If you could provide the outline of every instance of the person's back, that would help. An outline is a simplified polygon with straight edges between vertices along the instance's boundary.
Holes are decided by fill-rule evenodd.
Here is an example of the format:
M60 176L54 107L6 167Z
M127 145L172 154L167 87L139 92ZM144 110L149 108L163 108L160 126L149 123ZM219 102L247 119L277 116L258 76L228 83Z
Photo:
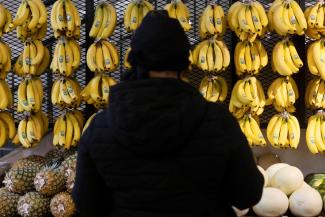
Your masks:
M82 138L78 154L77 178L73 194L76 205L82 216L143 217L201 217L234 216L231 205L241 208L250 207L258 202L263 188L263 178L257 169L247 142L236 121L223 106L207 102L194 87L180 80L171 78L147 78L134 81L123 82L111 89L110 98L110 108L98 114ZM175 22L154 13L146 17L133 41L140 37L145 42L140 33L146 22L157 24L157 19L166 19L166 23ZM130 58L132 65L136 68L138 60L137 46L132 43L134 51ZM167 67L166 70L173 71L173 68ZM188 49L186 44L182 51ZM176 67L175 71L182 69ZM187 62L183 61L186 67Z

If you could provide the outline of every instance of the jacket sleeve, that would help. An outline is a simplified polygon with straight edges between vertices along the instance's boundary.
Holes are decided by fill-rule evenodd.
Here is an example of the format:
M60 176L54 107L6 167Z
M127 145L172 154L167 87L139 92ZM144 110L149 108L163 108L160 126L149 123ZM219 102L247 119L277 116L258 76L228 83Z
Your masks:
M246 138L242 132L238 123L233 117L229 114L228 127L228 141L232 142L232 147L234 147L231 151L226 174L226 182L229 187L226 189L230 189L230 193L226 192L229 196L229 200L230 204L240 209L244 209L249 208L253 206L258 203L261 197L263 189L264 183L264 177L259 171L254 160L252 152L249 146Z
M92 132L93 128L92 129L88 129L82 137L79 145L78 150L77 167L75 184L73 190L73 198L76 205L77 210L80 216L84 217L103 216L107 216L110 210L111 206L109 205L111 193L105 182L97 170L95 162L92 160L91 155L87 146L91 143Z

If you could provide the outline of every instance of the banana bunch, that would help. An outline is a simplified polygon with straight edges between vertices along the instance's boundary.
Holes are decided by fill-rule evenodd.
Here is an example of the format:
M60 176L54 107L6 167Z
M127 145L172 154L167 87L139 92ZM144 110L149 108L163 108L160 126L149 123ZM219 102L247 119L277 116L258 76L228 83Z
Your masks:
M131 51L131 47L129 47L126 51L124 59L124 67L126 70L130 70L132 67L130 63L128 61L128 57Z
M290 40L285 39L283 40L278 42L273 49L272 54L272 67L273 71L278 73L283 76L289 76L295 73L298 73L300 68L303 66L303 63L299 56L299 55L294 45Z
M252 1L249 3L244 3L237 1L229 8L227 20L228 20L228 24L231 30L235 32L238 38L243 41L248 40L254 42L257 36L263 37L266 32L268 24L268 18L265 11L263 5L256 1Z
M54 125L54 132L53 145L58 147L62 147L65 149L70 149L71 147L75 147L77 146L81 136L82 131L84 124L84 118L81 112L77 110L73 111L70 111L63 115L59 117L56 121Z
M238 80L234 87L232 91L231 97L229 105L229 110L235 117L239 119L243 117L245 113L250 112L255 115L260 115L263 113L265 104L266 104L265 96L261 82L254 77L249 77L242 80Z
M321 39L314 42L308 47L307 52L307 62L310 73L312 73L313 75L320 76L324 81L325 79L325 40L323 39Z
M102 108L104 108L108 106L109 100L110 87L111 87L117 84L117 82L112 78L108 76L102 75L96 75L88 84L82 91L81 94L82 100L86 102L88 104L93 104L97 109Z
M230 53L225 42L215 36L211 38L203 41L198 44L194 49L192 53L193 63L193 65L197 66L200 69L204 71L212 73L215 72L220 72L226 70L230 63Z
M9 10L2 5L4 4L0 4L0 37L1 37L6 33L10 31L9 25L11 24L12 20L12 16Z
M305 101L306 107L316 109L324 109L325 107L325 81L319 78L315 78L308 83L305 94Z
M246 137L250 146L266 146L266 142L260 128L259 123L258 117L254 117L250 114L247 114L239 120L239 124L242 131Z
M154 10L154 6L148 1L144 0L132 0L127 6L126 10L124 14L124 25L126 29L127 32L132 32L136 30L140 25L143 19L147 14L150 11Z
M41 112L34 113L27 116L22 119L19 124L17 132L20 144L25 148L31 148L38 144L47 132L49 124L47 116L42 112L40 111Z
M51 13L51 19L50 17L52 27L54 31L54 34L55 38L59 38L61 36L65 36L71 38L79 39L80 37L80 32L81 22L80 15L76 7L72 1L70 0L57 0L53 5L53 7Z
M20 40L24 41L31 37L34 39L38 39L40 40L46 36L47 28L47 10L42 0L22 0L15 17L9 25L9 29L12 30L17 27L17 36Z
M213 77L205 76L201 82L199 89L201 93L204 97L207 100L211 102L223 102L226 100L228 92L228 87L226 82L225 79L219 76L211 76Z
M42 107L43 95L43 91L42 82L40 78L34 77L36 78L29 78L25 79L19 84L18 89L18 97L17 108L17 112L22 112L26 111L27 112L36 112L40 111Z
M298 121L296 117L292 115L291 116L288 112L284 112L284 113L274 115L270 120L267 127L267 137L272 146L278 148L286 148L297 149L300 139L300 126Z
M226 31L227 21L224 12L223 8L219 5L215 4L212 4L207 6L203 12L202 16L200 17L199 28L200 38L205 39L211 36L215 35L220 36L224 35L225 31Z
M13 99L11 90L9 86L6 82L5 80L0 79L0 110L10 109L13 103Z
M55 81L53 84L51 92L51 101L53 105L58 106L62 108L76 108L80 106L81 100L81 88L77 81L71 78L64 77Z
M87 52L87 64L89 68L92 72L97 72L101 73L106 72L112 72L116 70L119 64L119 56L118 51L116 47L113 43L109 42L106 40L101 40L101 41L93 43L89 48Z
M1 41L0 42L0 79L4 79L6 78L8 74L11 69L11 50L9 46L5 43ZM1 8L1 4L0 7ZM0 15L1 17L1 13ZM1 23L1 19L0 21ZM0 10L1 12L1 9Z
M164 8L168 13L170 17L178 20L185 31L189 31L192 27L191 28L191 23L189 19L190 18L190 14L188 9L186 5L181 1L183 0L171 0L171 3L167 4Z
M16 135L16 129L14 119L12 115L8 112L4 111L1 111L0 114L0 147L2 147L7 143L9 139L12 140Z
M90 37L98 39L106 39L112 35L115 29L117 21L117 15L116 10L112 4L107 3L103 3L96 6L95 15L95 16L89 35Z
M263 45L260 40L255 40L254 42L246 41L238 42L235 49L234 60L236 69L236 73L238 76L249 75L254 75L258 74L261 70L263 68L268 64L268 55Z
M82 131L82 134L86 131L94 118L97 114L98 113L95 113L91 115L86 122Z
M81 54L81 50L80 46L77 41L76 41L72 39L67 39L63 37L58 41L58 42L55 47L53 58L50 67L53 72L58 73L61 75L70 77L74 71L80 66Z
M45 46L43 44L40 40L32 40L34 41L29 41L25 42L23 51L19 56L14 66L14 70L15 74L21 77L25 77L29 75L39 76L44 73L49 65L50 61L50 54L49 49Z
M325 154L325 142L324 138L325 132L325 115L323 111L319 111L316 115L309 117L308 122L306 133L306 140L307 146L311 153L316 154L318 153Z
M299 92L296 83L292 77L288 76L289 77L282 77L278 78L272 83L268 89L267 94L268 96L267 103L265 104L269 105L273 104L273 105L278 112L282 112L286 110L290 112L295 112L295 108L294 105L296 101L299 97Z
M325 6L323 1L319 1L314 5L306 8L304 13L307 23L308 28L307 29L306 33L308 37L315 39L319 39L323 36L325 35L325 25L324 21L325 11Z

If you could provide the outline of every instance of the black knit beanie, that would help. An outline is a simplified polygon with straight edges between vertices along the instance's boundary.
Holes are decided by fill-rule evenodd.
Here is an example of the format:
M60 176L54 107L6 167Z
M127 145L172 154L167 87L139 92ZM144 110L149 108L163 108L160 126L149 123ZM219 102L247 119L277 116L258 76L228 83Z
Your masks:
M136 30L131 42L131 51L129 55L128 60L133 68L133 72L137 73L137 78L143 78L147 77L150 70L159 71L175 71L180 72L188 68L189 64L190 64L189 59L190 44L186 35L178 20L169 17L167 11L160 10L162 11L152 11L148 13L137 30Z

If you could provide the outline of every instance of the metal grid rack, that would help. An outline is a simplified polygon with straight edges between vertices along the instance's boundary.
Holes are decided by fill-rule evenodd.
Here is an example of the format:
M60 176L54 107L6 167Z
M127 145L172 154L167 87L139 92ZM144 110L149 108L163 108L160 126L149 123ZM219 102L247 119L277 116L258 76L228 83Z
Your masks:
M79 42L82 48L82 57L81 66L78 71L73 74L82 87L95 75L87 69L85 58L87 49L94 40L89 37L88 34L92 24L94 13L94 7L102 1L94 0L73 0L81 15L82 19L81 38ZM125 1L119 0L108 0L107 2L112 3L117 10L118 19L117 26L113 35L108 39L116 45L120 53L121 63L123 62L126 49L129 47L132 34L126 32L123 25L123 17L125 9L130 0ZM193 46L200 41L198 30L199 17L206 6L210 1L192 0L184 0L190 11L191 17L190 19L193 27L191 31L187 33L189 40ZM306 116L311 114L311 111L305 109L303 98L306 84L311 77L307 71L308 67L304 66L298 74L294 77L298 85L300 93L300 100L296 103L297 111L295 114L299 119L302 127L306 127ZM52 106L50 99L51 87L54 80L56 79L52 73L48 71L41 76L43 82L44 90L43 112L47 114L51 124L64 111ZM22 51L23 45L17 38L14 32L4 36L3 40L10 45L12 52L13 64ZM262 83L265 91L278 75L272 72L270 63L257 77ZM302 59L306 60L306 45L310 40L303 37L294 37L292 38ZM277 41L282 38L272 33L268 33L262 42L267 50L270 58L271 57L272 49ZM237 79L233 62L228 70L221 74L227 81L230 88L233 86ZM15 98L14 102L17 103L17 95L16 91L21 79L11 72L8 76L7 80L11 87ZM223 38L232 54L237 41L236 36L228 30ZM56 42L49 22L47 35L43 42L52 52ZM194 69L189 77L192 84L197 87L205 74L201 71ZM261 120L262 127L266 127L268 120L277 112L269 105L262 115ZM2 2L14 16L21 1L22 0L12 0ZM158 9L162 9L170 0L149 0ZM235 1L222 0L215 1L222 6L226 14L231 4ZM118 71L109 74L117 80L120 80L120 74L124 71L123 64L120 64ZM88 115L94 111L91 106L87 106L83 104L80 108ZM48 14L50 14L54 0L43 0L48 9ZM16 121L22 120L22 114L17 113L14 106L12 110ZM270 0L260 0L261 3L268 9L273 1ZM305 6L305 0L297 2L304 8ZM307 5L315 1L306 0ZM230 93L227 100L229 102Z

